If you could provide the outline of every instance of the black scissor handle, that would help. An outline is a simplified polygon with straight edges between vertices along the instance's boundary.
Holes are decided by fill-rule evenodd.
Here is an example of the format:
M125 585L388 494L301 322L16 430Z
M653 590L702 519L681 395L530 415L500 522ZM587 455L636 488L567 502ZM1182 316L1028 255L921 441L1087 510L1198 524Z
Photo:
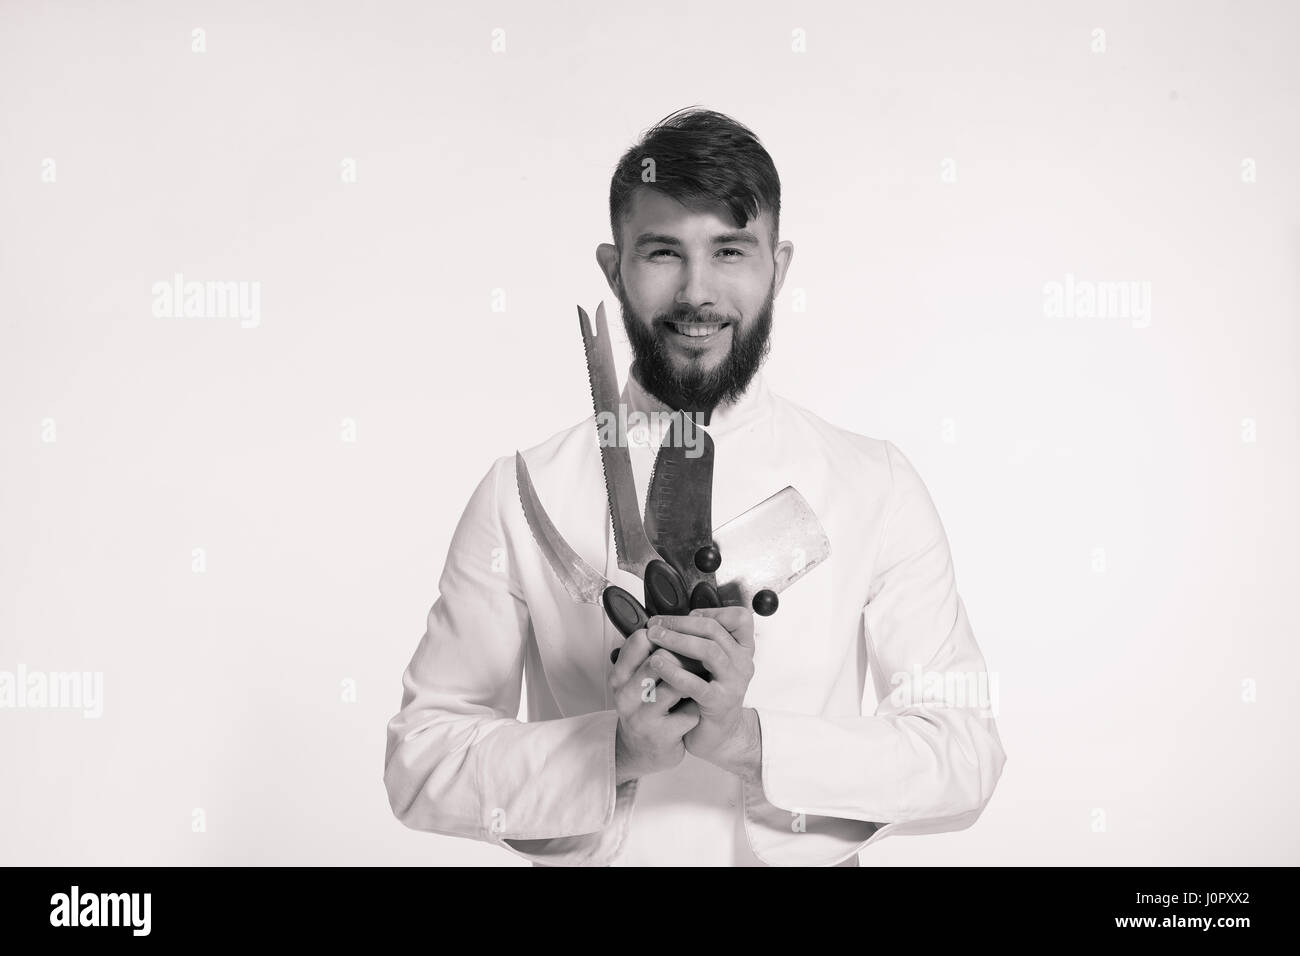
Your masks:
M654 615L677 616L687 616L694 607L708 605L694 603L693 597L707 599L706 592L697 587L694 595L688 593L683 578L671 565L661 560L653 560L647 564L644 580L648 607ZM670 651L685 670L707 680L711 675L700 661Z
M716 588L706 580L697 583L691 594L690 603L692 609L705 608L718 608L722 606L720 597Z
M645 628L649 616L644 606L631 594L619 586L611 584L602 592L602 603L607 616L624 638L628 638L638 630Z
M663 560L653 559L647 565L644 579L646 602L644 607L625 590L615 585L609 585L602 594L602 601L607 615L625 639L646 626L650 615L687 615L693 607L691 597L680 574ZM699 661L673 654L687 670L700 676L707 676L708 672ZM619 647L611 653L611 661L617 661Z
M690 598L683 580L679 573L666 562L660 559L654 559L647 563L644 576L645 598L645 606L652 615L687 615L691 609Z

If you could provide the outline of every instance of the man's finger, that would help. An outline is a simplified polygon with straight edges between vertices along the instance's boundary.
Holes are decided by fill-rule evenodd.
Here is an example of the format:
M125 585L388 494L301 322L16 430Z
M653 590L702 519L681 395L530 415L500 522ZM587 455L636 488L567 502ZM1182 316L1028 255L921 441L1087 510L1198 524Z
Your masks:
M753 649L752 624L746 627L743 620L739 622L735 633L727 629L723 622L716 619L715 613L722 610L739 611L752 617L750 612L736 608L719 609L698 609L685 616L657 616L647 621L648 629L660 625L676 632L695 636L708 640L722 649L729 658L735 658L744 646Z
M652 707L657 715L661 716L681 700L683 695L670 684L664 681L658 681L651 692L647 693L646 689L642 689L641 699L646 707ZM646 702L646 697L652 695L654 699Z
M665 724L674 736L683 736L697 725L701 718L699 707L696 701L688 700L665 718Z
M716 676L728 659L728 652L717 641L688 632L682 632L672 628L658 625L651 625L647 630L647 637L651 644L672 650L702 663ZM682 618L668 618L672 620L685 620Z
M633 633L621 647L619 656L610 676L610 684L615 689L621 687L645 660L653 649L648 639L646 629L643 628Z
M649 705L649 701L644 699L650 695L650 689L654 688L657 694L659 676L651 667L647 659L629 677L627 681L617 687L615 691L616 705L621 713L630 714L635 713L638 709Z
M668 653L655 652L646 662L646 666L655 674L678 691L683 696L691 697L696 701L709 696L711 689L711 684L686 670Z
M685 620L689 620L703 617L712 620L718 624L740 645L753 650L755 646L754 639L754 615L750 609L742 606L728 606L719 608L701 608L693 610Z

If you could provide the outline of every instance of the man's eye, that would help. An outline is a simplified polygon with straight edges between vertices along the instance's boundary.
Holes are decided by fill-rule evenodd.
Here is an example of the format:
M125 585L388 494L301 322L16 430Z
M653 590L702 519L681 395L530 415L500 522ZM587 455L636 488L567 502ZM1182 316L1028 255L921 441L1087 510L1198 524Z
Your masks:
M733 248L726 248L718 251L717 255L727 258L740 258L744 257L744 251ZM647 258L654 259L660 256L679 256L674 250L666 249L652 251Z

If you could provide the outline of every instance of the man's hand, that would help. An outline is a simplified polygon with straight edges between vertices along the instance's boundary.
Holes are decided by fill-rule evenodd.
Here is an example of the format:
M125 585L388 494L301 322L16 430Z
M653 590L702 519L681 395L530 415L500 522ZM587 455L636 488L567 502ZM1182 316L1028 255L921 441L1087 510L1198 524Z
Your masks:
M648 661L652 647L644 628L633 633L621 649L610 679L619 718L616 740L616 784L620 785L648 774L670 769L682 760L686 752L683 737L700 722L700 715L680 708L674 714L668 711L684 696L668 685L659 683Z
M678 708L677 714L699 714L699 723L684 736L687 751L743 778L756 781L761 773L761 734L756 710L742 706L753 673L754 625L752 610L736 606L693 610L688 616L657 616L650 619L646 634L650 643L661 648L648 657L649 672L661 678L680 697L692 699ZM707 680L691 674L670 651L700 661L710 674Z

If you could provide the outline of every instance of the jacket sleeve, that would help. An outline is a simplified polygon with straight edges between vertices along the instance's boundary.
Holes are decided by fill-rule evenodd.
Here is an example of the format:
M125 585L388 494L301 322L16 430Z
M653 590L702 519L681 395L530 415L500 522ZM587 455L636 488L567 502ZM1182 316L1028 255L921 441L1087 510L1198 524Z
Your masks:
M989 676L956 587L949 545L931 496L913 466L891 442L884 442L893 484L879 553L863 613L863 634L878 704L873 714L859 717L823 717L758 708L762 742L761 783L745 784L746 830L758 858L775 864L822 865L833 863L887 836L961 830L973 824L991 797L1006 760L995 724L996 681Z
M606 865L616 853L627 826L636 783L615 787L615 741L618 714L611 710L536 722L518 721L525 652L533 634L528 609L515 575L501 516L504 501L517 501L512 457L498 459L474 491L454 533L425 632L403 676L402 706L388 724L384 779L393 814L413 829L491 842L537 863L552 865Z

